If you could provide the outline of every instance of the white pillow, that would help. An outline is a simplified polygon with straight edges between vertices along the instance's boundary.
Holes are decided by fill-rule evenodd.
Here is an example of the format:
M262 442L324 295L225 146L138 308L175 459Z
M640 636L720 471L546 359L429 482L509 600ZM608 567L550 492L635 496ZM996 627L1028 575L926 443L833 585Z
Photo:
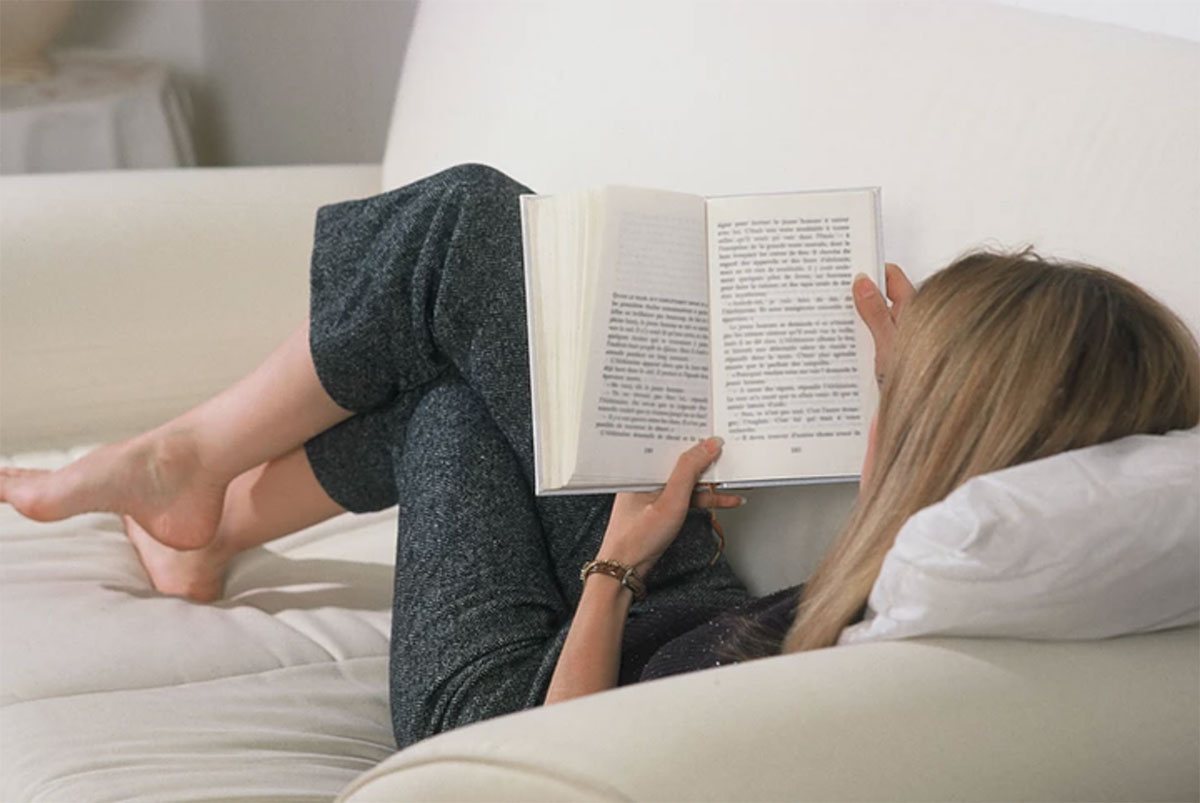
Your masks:
M1163 629L1200 621L1200 427L1159 436L1140 435L1069 452L973 478L942 501L917 512L902 527L869 596L868 619L842 631L838 644L929 635L1008 637L1031 639L1094 639Z

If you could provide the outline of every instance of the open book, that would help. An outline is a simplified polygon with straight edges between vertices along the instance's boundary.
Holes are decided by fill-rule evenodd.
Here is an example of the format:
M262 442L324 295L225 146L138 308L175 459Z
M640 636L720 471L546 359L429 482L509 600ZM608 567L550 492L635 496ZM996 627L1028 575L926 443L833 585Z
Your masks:
M857 318L851 296L852 277L864 272L882 286L883 266L878 188L715 197L622 187L555 195L526 195L521 197L537 494L580 493L653 488L664 483L681 451L707 436L720 435L726 441L721 456L700 481L735 487L856 479L866 447L869 425L877 400L869 332Z

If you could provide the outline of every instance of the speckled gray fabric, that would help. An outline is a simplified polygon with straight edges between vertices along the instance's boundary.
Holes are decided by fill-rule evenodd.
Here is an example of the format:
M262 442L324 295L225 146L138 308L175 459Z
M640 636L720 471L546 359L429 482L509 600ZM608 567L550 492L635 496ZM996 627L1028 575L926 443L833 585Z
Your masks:
M305 445L317 478L335 501L356 512L399 505L391 654L391 716L398 748L444 730L541 704L582 590L578 569L598 551L613 498L606 495L536 498L532 492L533 457L523 275L518 195L529 190L488 166L463 164L380 196L325 206L318 211L312 262L310 344L319 379L333 399L357 414ZM715 543L706 515L694 511L647 581L648 599L632 604L623 643L620 683L636 682L648 659L660 645L751 598L723 558L709 566Z

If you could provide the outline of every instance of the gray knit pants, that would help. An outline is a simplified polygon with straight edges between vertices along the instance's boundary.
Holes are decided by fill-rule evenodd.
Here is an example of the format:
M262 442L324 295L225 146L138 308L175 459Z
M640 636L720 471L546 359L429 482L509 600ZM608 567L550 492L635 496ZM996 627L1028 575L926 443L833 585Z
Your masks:
M598 553L613 498L607 495L536 498L532 492L533 456L523 271L518 196L529 190L488 166L461 165L376 197L327 205L318 210L311 270L310 346L320 381L334 401L357 414L305 444L316 478L336 502L356 512L399 506L390 667L391 714L398 748L451 728L541 704L582 591L579 568ZM659 645L750 597L723 557L710 567L716 544L705 514L694 511L647 581L649 597L633 604L624 635L620 683L635 682L645 662Z

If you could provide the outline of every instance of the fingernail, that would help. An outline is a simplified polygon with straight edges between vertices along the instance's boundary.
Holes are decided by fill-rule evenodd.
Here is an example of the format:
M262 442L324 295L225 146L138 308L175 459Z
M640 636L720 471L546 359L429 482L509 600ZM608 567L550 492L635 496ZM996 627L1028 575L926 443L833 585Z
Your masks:
M852 286L855 292L861 295L868 295L872 292L873 284L868 276L864 273L860 273L856 274L852 282Z
M744 496L740 495L738 497L739 501L738 506L744 506L748 502L748 498Z
M719 436L714 436L705 440L704 443L705 449L711 454L716 454L724 446L724 440Z

